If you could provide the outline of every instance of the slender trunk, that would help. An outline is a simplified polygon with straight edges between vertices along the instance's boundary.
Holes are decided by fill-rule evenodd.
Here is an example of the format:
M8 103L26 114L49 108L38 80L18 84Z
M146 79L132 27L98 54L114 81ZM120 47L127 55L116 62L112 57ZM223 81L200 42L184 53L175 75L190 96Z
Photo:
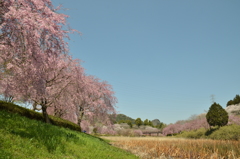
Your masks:
M35 111L37 107L37 103L35 102L34 101L32 110Z
M42 112L44 119L46 123L51 123L49 117L47 113L47 107L44 103L42 106Z
M79 113L78 122L79 127L80 126L82 119L84 115L84 110L80 105L79 109Z
M8 96L10 97L5 97L6 102L13 103L14 103L14 99L13 101L14 97L12 96Z

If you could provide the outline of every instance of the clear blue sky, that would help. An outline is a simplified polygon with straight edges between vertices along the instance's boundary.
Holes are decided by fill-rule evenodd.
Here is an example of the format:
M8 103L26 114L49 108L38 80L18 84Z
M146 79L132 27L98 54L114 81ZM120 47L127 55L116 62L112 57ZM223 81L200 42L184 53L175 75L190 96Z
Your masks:
M233 98L236 94L240 94L240 75L239 71L240 61L240 0L201 0L197 1L187 0L114 0L53 0L54 5L62 4L66 10L60 12L69 15L68 22L72 28L81 31L82 37L76 34L71 36L69 43L70 51L74 58L80 59L84 61L83 66L88 74L94 75L109 82L113 87L118 99L117 108L119 112L134 118L151 119L149 120L158 119L167 124L186 119L195 114L203 113L208 110L211 104L211 95L215 95L215 101L225 108L227 101Z

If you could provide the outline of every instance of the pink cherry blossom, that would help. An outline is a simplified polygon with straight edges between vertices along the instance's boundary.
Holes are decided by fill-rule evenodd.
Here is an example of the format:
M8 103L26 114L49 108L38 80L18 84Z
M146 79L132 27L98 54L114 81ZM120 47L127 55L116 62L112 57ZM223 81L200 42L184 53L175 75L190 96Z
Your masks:
M1 9L0 10L0 70L0 75L1 79L0 84L0 93L12 100L17 100L26 101L33 104L33 108L38 109L40 107L46 122L50 122L48 114L54 115L71 121L80 124L83 119L93 124L100 120L103 123L111 125L109 114L115 114L115 104L117 101L111 86L106 82L92 76L84 74L84 69L80 64L80 60L74 60L68 54L68 44L63 39L68 38L68 34L74 32L79 32L75 30L62 30L66 24L67 15L57 13L56 10L61 7L54 8L50 0L6 0L0 2Z

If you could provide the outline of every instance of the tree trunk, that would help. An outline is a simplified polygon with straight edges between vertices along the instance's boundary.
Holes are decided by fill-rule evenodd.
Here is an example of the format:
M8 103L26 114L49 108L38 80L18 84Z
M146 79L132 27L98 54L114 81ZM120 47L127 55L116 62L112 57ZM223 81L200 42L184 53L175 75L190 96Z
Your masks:
M79 127L80 126L82 119L84 115L84 110L80 105L79 109L79 113L78 122Z
M51 124L49 117L47 113L47 107L44 103L44 105L42 105L42 112L44 119L46 123L50 123Z

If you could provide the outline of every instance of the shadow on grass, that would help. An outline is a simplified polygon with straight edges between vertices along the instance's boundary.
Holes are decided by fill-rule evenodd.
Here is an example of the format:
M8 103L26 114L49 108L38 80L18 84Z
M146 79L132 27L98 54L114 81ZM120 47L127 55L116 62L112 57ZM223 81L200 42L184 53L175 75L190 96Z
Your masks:
M40 143L45 146L50 153L55 151L58 147L64 152L65 150L66 143L64 142L72 142L81 145L86 143L80 139L76 134L71 133L67 133L63 131L59 130L60 129L52 126L53 125L42 123L38 123L37 125L33 125L28 127L24 130L19 130L21 129L16 130L12 130L11 134L12 133L18 135L24 138L28 138L32 140L36 140Z
M211 128L205 132L205 136L209 136L210 135L217 130L219 130L219 127L213 127L215 128Z
M58 127L53 125L44 123L40 121L32 120L29 119L25 117L19 116L21 115L11 113L4 111L0 111L0 115L1 117L0 122L4 122L4 126L2 128L6 130L12 134L15 135L19 136L23 138L27 138L32 141L34 142L35 141L40 144L46 147L49 152L53 152L58 148L60 148L63 153L65 151L65 147L67 142L71 142L75 143L79 145L84 145L85 141L81 139L74 133L69 133Z
M26 108L21 107L12 103L5 102L0 100L0 110L3 110L8 111L12 113L16 113L22 116L24 116L30 119L32 119L40 121L45 121L42 114ZM66 120L49 115L50 120L52 124L58 126L68 128L76 131L81 132L81 128L76 124Z

